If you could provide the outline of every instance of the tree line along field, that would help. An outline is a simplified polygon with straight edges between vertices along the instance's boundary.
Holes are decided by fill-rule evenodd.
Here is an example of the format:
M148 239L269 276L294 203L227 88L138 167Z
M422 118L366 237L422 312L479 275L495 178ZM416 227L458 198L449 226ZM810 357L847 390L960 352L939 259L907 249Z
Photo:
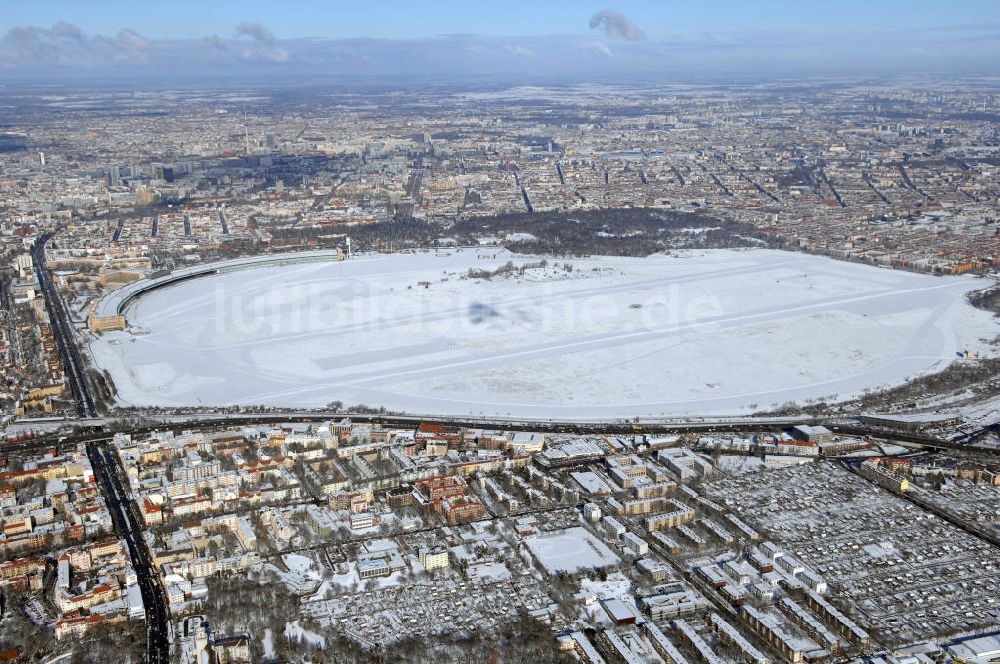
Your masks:
M690 248L722 248L760 246L765 243L764 236L755 237L751 225L716 218L708 214L643 208L625 208L608 210L554 211L514 213L480 217L465 217L454 223L443 223L405 218L393 221L351 227L349 233L355 246L363 250L419 248L446 241L468 246L478 244L483 237L495 238L513 252L562 256L607 255L614 256L646 256L669 249ZM297 225L268 230L279 241L339 242L339 238L330 238L327 227Z

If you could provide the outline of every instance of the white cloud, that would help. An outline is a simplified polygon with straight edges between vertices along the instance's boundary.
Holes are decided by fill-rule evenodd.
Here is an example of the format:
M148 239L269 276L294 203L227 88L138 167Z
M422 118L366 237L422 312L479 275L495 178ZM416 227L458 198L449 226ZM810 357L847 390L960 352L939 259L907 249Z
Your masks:
M582 43L582 48L596 55L610 58L615 56L615 55L611 48L602 42L593 41Z
M535 57L536 53L532 50L521 45L514 45L508 44L504 46L504 50L512 55L523 57Z

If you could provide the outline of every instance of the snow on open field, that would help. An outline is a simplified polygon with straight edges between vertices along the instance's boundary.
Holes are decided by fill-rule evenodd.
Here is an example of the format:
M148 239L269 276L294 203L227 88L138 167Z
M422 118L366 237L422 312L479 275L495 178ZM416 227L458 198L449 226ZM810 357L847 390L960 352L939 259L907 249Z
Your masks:
M627 599L631 593L632 583L625 575L620 572L613 572L607 575L606 581L601 581L597 579L583 578L580 583L580 589L582 593L593 594L598 600L617 599Z
M324 637L301 626L298 620L286 623L284 633L284 637L288 640L307 643L312 646L321 648L325 647L326 641Z
M140 405L209 405L256 404L315 407L338 401L422 414L485 415L572 419L747 413L791 401L850 396L945 367L960 349L978 350L1000 331L993 317L966 304L963 294L979 286L976 279L934 277L847 263L803 254L764 250L690 251L675 257L548 259L548 266L486 279L468 278L469 270L493 270L510 260L518 265L541 260L493 249L359 256L350 261L262 267L188 281L147 294L126 310L129 323L142 333L107 333L89 345L98 364L111 372L121 403Z
M274 642L272 630L267 628L262 639L263 655L265 659L273 659L275 656Z
M280 578L293 593L301 595L315 590L322 580L322 575L317 569L313 560L309 557L298 554L287 554L281 557L284 565L288 568L287 572L270 563L266 568Z
M574 573L578 571L605 567L616 564L621 561L606 545L585 529L581 527L574 527L559 531L532 536L524 538L524 542L533 555L549 574L557 574L561 572Z

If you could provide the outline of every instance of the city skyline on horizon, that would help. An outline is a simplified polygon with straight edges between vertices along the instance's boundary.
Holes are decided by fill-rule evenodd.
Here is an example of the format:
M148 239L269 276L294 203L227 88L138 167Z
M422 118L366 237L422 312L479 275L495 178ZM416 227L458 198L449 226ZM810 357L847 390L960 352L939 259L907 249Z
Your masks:
M758 75L920 73L991 73L990 63L1000 56L1000 11L988 2L968 0L944 7L934 2L837 3L836 7L776 1L751 6L731 0L718 0L710 5L655 6L641 1L582 7L563 0L536 5L517 0L498 7L448 8L443 2L415 6L393 1L374 8L351 5L321 5L310 1L278 9L264 2L199 4L183 1L168 6L127 6L117 1L85 3L64 1L10 8L0 26L0 79L86 75L135 76L318 75L523 75L532 77L642 75Z

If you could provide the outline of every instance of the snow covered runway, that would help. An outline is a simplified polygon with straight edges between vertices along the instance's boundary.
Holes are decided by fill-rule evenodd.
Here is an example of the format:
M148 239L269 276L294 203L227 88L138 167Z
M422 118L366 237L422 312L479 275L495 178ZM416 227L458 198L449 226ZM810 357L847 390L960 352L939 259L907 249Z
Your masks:
M425 253L357 257L351 261L263 267L183 282L142 296L125 311L134 332L107 333L90 345L98 364L110 371L122 403L141 405L229 405L322 406L334 401L426 414L479 415L580 419L743 413L792 401L848 396L942 368L963 348L976 349L999 332L992 317L965 304L963 294L979 285L972 278L938 278L839 262L815 256L764 250L690 251L675 257L561 259L515 256L494 248L442 254ZM530 267L486 275L509 262Z

